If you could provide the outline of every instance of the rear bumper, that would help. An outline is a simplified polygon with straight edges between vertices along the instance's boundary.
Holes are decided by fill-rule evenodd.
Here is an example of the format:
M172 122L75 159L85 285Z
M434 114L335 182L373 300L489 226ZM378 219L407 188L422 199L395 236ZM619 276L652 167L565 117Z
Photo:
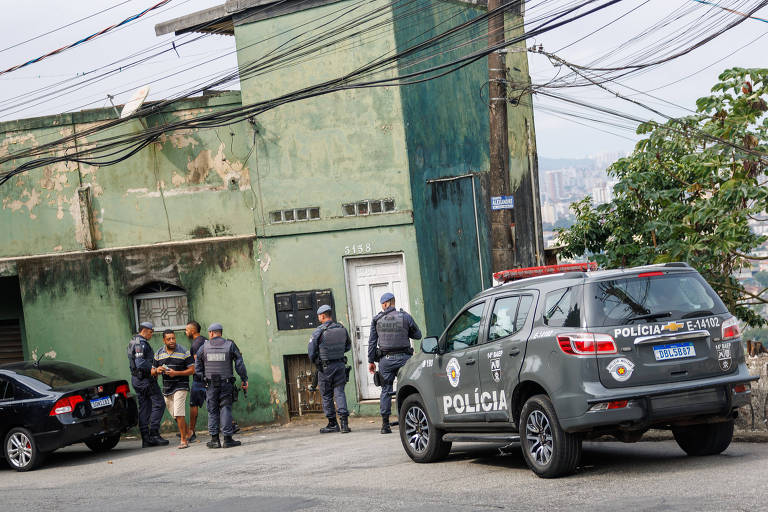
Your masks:
M81 419L74 418L71 414L65 414L58 417L50 417L46 430L33 435L40 451L49 452L68 445L86 441L92 438L108 435L121 434L137 424L138 416L136 400L133 396L126 400L117 401L113 407L105 413Z
M738 373L728 376L679 383L672 385L645 386L632 389L612 390L603 388L604 392L583 397L581 408L583 414L577 416L560 419L561 426L565 431L574 432L605 429L639 430L672 423L701 422L724 420L732 417L735 410L750 403L751 391L735 392L734 385L752 383L760 378L748 373L743 364ZM628 400L627 406L619 409L592 411L588 410L596 403Z

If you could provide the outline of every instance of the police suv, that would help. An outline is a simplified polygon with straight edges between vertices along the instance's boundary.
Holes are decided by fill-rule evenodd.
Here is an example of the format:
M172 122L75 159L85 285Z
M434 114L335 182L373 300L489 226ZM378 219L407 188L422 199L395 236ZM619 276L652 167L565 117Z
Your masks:
M440 338L424 338L420 351L399 371L397 398L401 441L408 455L416 462L432 462L448 456L453 442L520 442L527 465L540 477L555 477L573 473L580 460L582 440L609 434L624 442L635 442L650 428L670 429L680 447L691 456L722 453L730 444L738 408L749 403L752 377L746 368L738 323L706 281L684 262L625 269L589 272L568 272L524 279L483 291L471 300L454 318Z

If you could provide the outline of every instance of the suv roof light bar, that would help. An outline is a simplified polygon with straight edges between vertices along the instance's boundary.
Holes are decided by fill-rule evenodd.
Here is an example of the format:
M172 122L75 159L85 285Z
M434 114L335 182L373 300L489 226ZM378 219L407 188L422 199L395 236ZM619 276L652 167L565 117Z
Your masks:
M597 262L586 262L582 263L562 264L522 268L500 271L493 274L494 279L502 283L505 283L521 279L546 275L562 273L579 273L597 270Z

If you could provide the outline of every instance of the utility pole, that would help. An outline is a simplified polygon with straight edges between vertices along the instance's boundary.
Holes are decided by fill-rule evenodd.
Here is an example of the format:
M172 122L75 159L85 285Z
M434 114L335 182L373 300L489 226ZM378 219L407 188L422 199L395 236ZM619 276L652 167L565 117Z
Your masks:
M524 113L524 126L516 126L517 154L515 171L516 181L515 190L511 190L510 179L510 157L508 117L507 113L509 82L506 58L507 48L491 52L488 56L490 110L489 114L490 144L489 148L490 180L490 197L513 196L513 209L490 209L491 231L490 235L493 272L519 267L537 266L544 264L544 252L542 236L538 182L538 167L533 130L532 109L529 117ZM496 46L505 41L505 15L511 9L502 9L488 19L488 47ZM523 0L488 0L487 9L491 11L510 5L512 11L522 17ZM510 204L503 199L500 203Z
M507 74L505 54L506 49L494 51L488 55L490 144L489 148L490 180L490 197L509 196L510 194L508 131L506 84ZM490 213L491 231L490 235L493 272L514 268L514 260L511 213L508 209L491 209ZM488 42L489 48L505 41L505 24L504 11L500 11L488 19ZM492 11L500 7L507 0L487 0L487 11Z

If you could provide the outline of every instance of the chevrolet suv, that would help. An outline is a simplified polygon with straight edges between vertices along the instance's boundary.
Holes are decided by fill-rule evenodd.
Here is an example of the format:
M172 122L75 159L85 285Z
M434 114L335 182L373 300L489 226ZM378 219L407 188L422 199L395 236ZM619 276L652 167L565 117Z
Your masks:
M588 272L569 272L530 278L484 290L463 307L440 337L424 338L419 352L399 371L397 397L401 441L407 454L416 462L431 462L447 457L453 442L477 442L520 443L527 465L540 477L557 477L574 472L579 462L583 440L608 434L626 442L636 442L649 428L670 429L679 446L689 455L709 455L723 452L730 444L738 408L749 403L752 377L746 368L738 323L706 281L686 263L671 263L636 268Z

